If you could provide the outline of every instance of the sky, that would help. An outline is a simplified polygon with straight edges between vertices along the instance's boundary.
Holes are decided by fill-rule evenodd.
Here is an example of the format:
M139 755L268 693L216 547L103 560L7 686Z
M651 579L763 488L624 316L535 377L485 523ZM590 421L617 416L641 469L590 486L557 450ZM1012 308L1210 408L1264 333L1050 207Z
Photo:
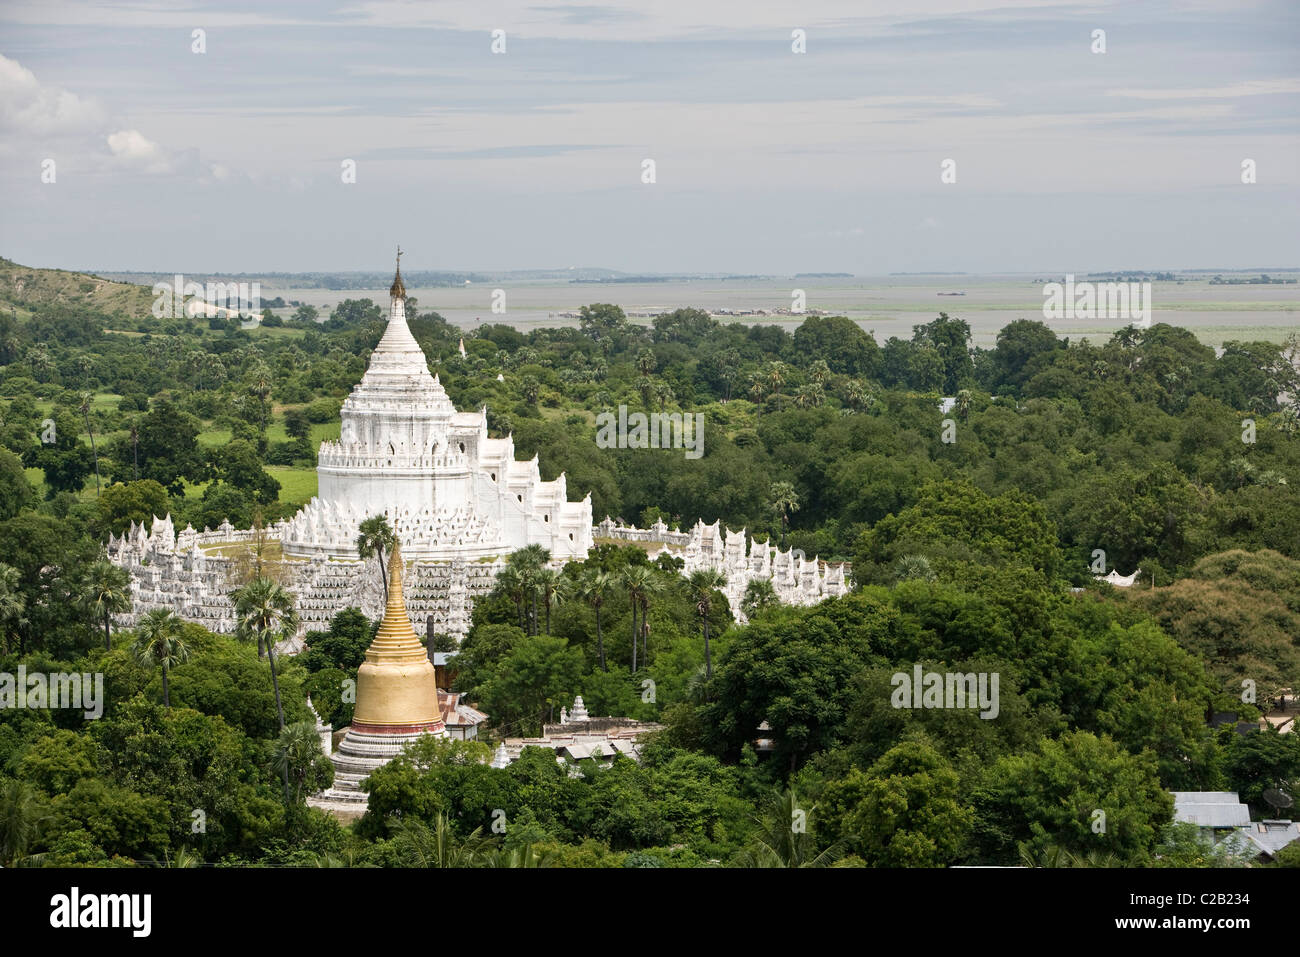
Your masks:
M605 2L483 0L185 3L0 0L0 255L27 265L108 271L273 272L387 269L400 242L406 269L495 270L587 266L643 273L949 272L1054 274L1119 269L1300 267L1300 5L1292 0L1123 0L1119 2L932 0L648 0ZM1245 161L1253 161L1255 182L1242 182Z

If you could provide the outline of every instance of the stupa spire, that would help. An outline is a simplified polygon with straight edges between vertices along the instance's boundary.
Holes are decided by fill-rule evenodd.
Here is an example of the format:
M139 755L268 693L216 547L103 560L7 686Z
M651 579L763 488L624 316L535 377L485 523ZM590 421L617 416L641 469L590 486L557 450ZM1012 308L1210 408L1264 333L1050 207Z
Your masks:
M412 626L404 601L403 587L404 565L401 555L400 542L394 541L388 561L388 593L385 613L375 638L367 649L366 661L376 663L398 663L427 661L427 654Z
M402 252L398 244L396 258L396 268L395 277L390 289L390 298L404 300L406 297L406 290L400 272L400 259Z

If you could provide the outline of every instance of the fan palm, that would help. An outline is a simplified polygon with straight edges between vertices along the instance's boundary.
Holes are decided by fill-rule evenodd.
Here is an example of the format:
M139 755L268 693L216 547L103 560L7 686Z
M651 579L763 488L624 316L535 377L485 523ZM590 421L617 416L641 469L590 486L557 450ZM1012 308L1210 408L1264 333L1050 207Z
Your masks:
M524 605L527 584L524 575L519 568L508 565L497 574L496 582L498 587L516 604L518 623L521 630L525 630Z
M181 621L168 609L151 609L144 615L137 629L136 638L131 648L132 655L144 667L161 667L164 708L170 710L169 685L169 674L171 670L189 659L189 648L180 633Z
M88 584L88 600L97 618L103 619L105 650L111 650L111 618L113 614L127 612L133 607L129 574L105 558L94 563L89 571Z
M550 552L539 544L533 544L513 552L507 560L507 567L512 567L517 571L522 592L529 605L530 622L527 630L529 634L537 634L537 600L540 583L538 574L550 562Z
M26 608L26 601L20 590L20 575L19 570L6 564L0 564L0 637L6 655L10 650L10 636L13 631L25 627L27 623L25 616Z
M307 793L316 793L327 788L332 781L332 764L325 758L319 734L313 721L304 721L292 724L285 728L276 742L272 754L273 766L283 777L291 782L291 790L286 790L286 803L301 804Z
M284 730L285 722L276 666L274 648L276 641L294 635L299 624L292 594L270 579L258 578L232 593L238 623L235 635L242 640L252 640L266 650L270 665L280 730Z
M6 867L13 866L26 856L27 849L35 841L41 821L44 816L36 790L29 783L12 778L0 785L0 864Z
M623 585L627 589L633 613L632 618L633 632L632 669L633 673L637 672L638 654L638 641L648 657L648 613L651 597L662 590L662 583L650 567L633 565L626 569L623 576Z
M78 411L82 413L91 442L95 468L97 498L100 493L100 475L97 446L89 415L94 396L94 392L82 391L79 395Z
M561 572L552 568L545 567L536 570L534 574L534 583L537 593L541 595L543 601L545 613L545 626L546 634L550 636L550 615L552 606L562 604L569 594L571 589L570 581L563 576Z
M576 593L577 597L591 606L595 613L599 660L602 671L608 672L603 643L601 611L607 595L613 584L613 577L597 568L586 568L578 583Z
M385 553L391 550L395 540L395 534L385 515L374 515L360 522L356 545L360 559L365 560L377 555L380 569L386 603L388 588Z
M800 506L799 499L793 484L787 481L772 483L769 491L770 501L770 507L776 512L781 523L782 536L781 541L783 547L785 543L785 537L790 514L798 510Z
M711 679L710 623L709 619L713 606L713 595L715 591L726 586L727 580L724 574L714 569L697 569L689 577L688 582L691 593L696 602L697 611L701 618L706 658L706 680Z

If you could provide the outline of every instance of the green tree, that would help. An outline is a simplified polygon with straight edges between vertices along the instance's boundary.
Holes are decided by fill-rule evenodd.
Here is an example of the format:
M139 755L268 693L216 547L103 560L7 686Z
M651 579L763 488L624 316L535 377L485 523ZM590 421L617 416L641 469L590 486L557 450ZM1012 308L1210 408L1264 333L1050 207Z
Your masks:
M689 587L696 604L696 609L701 621L704 643L706 666L706 680L712 680L712 663L710 645L710 619L713 609L714 593L720 589L725 588L727 583L726 575L714 569L707 568L697 570L690 575L688 581Z
M284 730L285 722L275 658L275 643L294 636L299 623L293 596L275 581L259 577L231 594L238 622L236 636L242 640L255 642L261 655L263 649L269 661L280 731Z
M332 763L323 751L320 738L312 721L292 723L284 728L275 744L272 756L274 768L289 782L285 796L286 802L295 805L303 804L307 796L327 789L333 782L334 771Z
M961 784L959 776L931 746L918 741L904 741L883 755L866 774L854 768L846 778L829 783L822 795L825 818L839 820L828 831L843 838L851 851L860 855L870 866L897 867L941 867L956 861L966 846L966 839L974 820L974 811L961 800Z
M551 568L539 568L535 574L535 586L543 601L545 617L545 631L548 636L551 630L551 609L553 605L558 605L565 601L571 590L570 580L565 578L558 570Z
M161 484L151 479L125 483L115 482L104 489L96 504L97 514L95 521L96 530L102 535L110 534L121 535L128 530L132 522L151 526L154 517L163 517L171 511L169 496Z
M616 342L626 331L628 324L623 309L617 305L597 303L583 306L579 309L579 327L582 334L591 338L598 345L607 356Z
M89 568L87 601L96 618L103 622L105 650L111 650L111 619L113 614L129 612L132 606L131 579L127 572L106 559L99 560Z
M492 843L482 836L482 828L477 828L465 838L458 837L452 824L445 814L437 814L431 827L419 820L401 820L394 829L394 840L404 866L423 868L460 868L480 866Z
M18 569L0 562L0 646L7 655L11 650L11 637L28 623L25 617L26 607L26 598L20 586Z
M994 497L966 482L949 481L928 483L920 491L914 504L892 515L885 516L860 536L853 574L859 582L889 580L899 559L912 555L924 555L937 573L950 572L957 563L971 563L985 568L1026 567L1041 570L1049 579L1055 576L1063 564L1057 530L1042 504L1018 490Z
M648 614L651 597L662 590L661 582L649 566L631 565L623 573L623 584L628 593L632 610L632 673L636 673L638 669L638 645L640 644L648 656L648 637L649 633Z
M96 491L98 496L100 492L100 475L98 453L92 425L90 419L90 411L93 403L94 392L84 391L79 394L78 410L81 414L91 441L91 448L96 479Z
M613 577L597 567L585 567L578 582L575 593L579 600L591 606L595 614L595 619L600 667L603 672L608 672L604 648L601 616L602 608L613 585Z
M498 663L491 675L478 689L480 704L500 726L523 728L534 734L540 732L542 723L553 718L553 713L559 704L570 701L578 691L583 670L581 650L569 646L566 639L541 635L531 635L519 640Z
M741 608L747 619L752 619L770 608L778 607L781 603L770 580L754 578L748 583L741 604Z
M214 458L215 470L220 479L231 486L248 492L256 502L265 505L277 502L281 484L265 470L256 444L246 439L233 439Z
M13 779L0 779L0 865L11 867L21 862L27 855L28 850L36 841L45 812L37 792L26 782Z
M975 826L984 834L1000 833L1010 837L1014 844L993 851L1009 857L1018 843L1025 843L1036 856L1053 844L1082 855L1095 851L1113 854L1128 867L1147 864L1173 811L1173 800L1158 779L1155 756L1148 752L1136 755L1124 751L1111 738L1073 730L1054 740L1042 738L1037 752L1003 757L991 770L989 789L975 805L982 821Z
M284 414L285 432L292 438L305 443L311 434L311 424L305 412L300 409L287 409Z
M396 541L396 536L386 517L380 513L367 518L360 523L356 546L360 558L364 561L377 555L386 602L388 590L386 556L392 549Z
M785 541L790 515L800 509L800 501L793 484L787 481L780 481L772 484L769 493L769 506L776 515L780 524L781 532L781 546L785 547Z
M813 817L818 805L801 801L794 787L772 793L764 800L760 813L754 817L755 833L750 843L737 855L736 862L739 866L755 868L812 868L832 866L841 855L840 847L833 845L818 852Z
M10 519L26 508L33 506L36 500L35 493L25 474L22 461L18 456L4 448L0 448L0 521Z
M52 418L53 428L42 430L42 442L32 449L28 463L43 470L47 487L47 497L51 498L59 491L79 492L93 468L92 450L80 441L76 420L65 412L59 411Z
M171 670L188 660L190 653L189 646L180 634L180 621L169 609L152 609L144 615L136 629L136 637L131 649L132 656L144 667L161 669L164 708L170 709L170 693L169 678Z

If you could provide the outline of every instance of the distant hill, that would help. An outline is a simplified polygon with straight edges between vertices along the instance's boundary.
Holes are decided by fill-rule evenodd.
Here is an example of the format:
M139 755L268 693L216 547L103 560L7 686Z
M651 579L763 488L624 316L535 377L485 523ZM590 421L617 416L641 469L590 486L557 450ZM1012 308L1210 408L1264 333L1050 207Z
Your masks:
M25 266L0 257L0 304L29 310L38 305L60 304L89 306L106 313L122 312L130 316L149 315L154 299L151 287L112 280L89 274L58 269L43 269Z

